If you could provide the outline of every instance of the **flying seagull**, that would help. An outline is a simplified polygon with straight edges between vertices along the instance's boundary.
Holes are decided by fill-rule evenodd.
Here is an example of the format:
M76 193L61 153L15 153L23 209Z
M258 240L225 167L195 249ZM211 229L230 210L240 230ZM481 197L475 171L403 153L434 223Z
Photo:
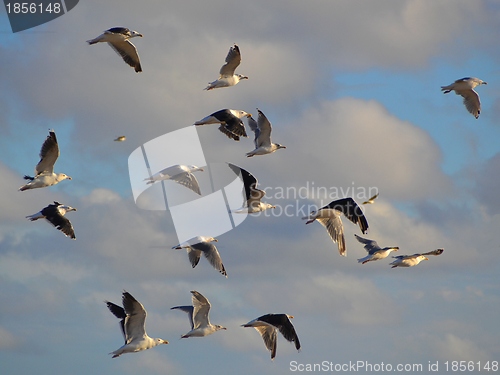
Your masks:
M35 176L33 177L26 175L25 174L24 179L29 181L28 183L20 187L19 190L22 191L30 189L41 188L51 186L56 184L63 180L67 179L71 180L72 178L63 173L54 173L53 171L54 165L60 153L55 132L54 130L50 130L48 135L41 148L39 156L40 156L40 160L35 169Z
M378 192L377 194L376 194L371 197L366 201L365 201L362 203L363 205L368 204L373 204L376 198L378 198L379 194Z
M220 325L215 325L211 324L208 317L211 306L207 298L206 298L200 293L196 291L191 291L192 295L192 306L175 306L170 309L178 309L187 313L188 314L191 326L191 331L181 336L181 338L198 337L203 337L212 334L217 331L222 330L226 330L226 328Z
M71 223L64 215L68 212L73 211L77 209L60 203L54 200L54 204L51 204L44 208L39 212L29 216L26 216L27 219L34 221L44 218L48 221L55 227L66 235L66 237L70 237L72 239L76 239L73 227Z
M267 349L271 352L271 357L272 361L276 357L277 336L278 329L285 339L290 342L294 342L297 350L300 351L301 346L297 335L293 325L292 324L289 319L293 319L293 316L285 314L266 314L243 325L243 327L254 327L259 332L263 339Z
M252 117L249 117L248 122L251 129L255 134L254 145L255 143L255 149L252 151L246 154L247 157L251 157L255 155L263 155L275 152L276 150L287 147L276 143L271 143L271 134L272 128L271 124L265 115L257 107L258 115L258 119L257 123Z
M105 301L109 310L119 319L121 328L125 341L124 345L110 354L115 358L126 353L133 353L152 348L161 344L168 344L168 341L158 338L152 338L148 336L145 330L145 322L147 313L143 305L130 294L124 290L122 297L123 308L109 301Z
M156 173L150 177L144 179L144 181L148 181L147 184L152 184L157 181L166 180L171 180L180 184L188 188L201 196L201 193L198 181L192 172L199 171L203 171L203 169L193 165L174 165L160 171Z
M316 220L326 228L333 242L337 242L340 255L346 256L346 251L344 235L344 231L340 215L342 212L353 224L358 224L363 234L365 234L368 228L368 222L361 209L352 198L348 197L333 201L329 204L321 208L317 211L312 211L309 216L302 218L307 221L306 224L311 223Z
M220 70L220 74L218 79L214 81L209 83L205 90L211 90L217 88L227 87L236 85L239 81L244 79L248 79L248 77L240 74L235 74L235 69L240 65L241 61L241 56L239 48L235 43L234 46L230 48L225 60L226 63L222 66Z
M363 244L365 249L368 253L366 257L358 259L358 262L364 264L368 262L386 258L393 251L398 251L400 247L386 247L382 248L378 245L376 241L364 238L354 234L354 235L359 242Z
M479 96L474 89L475 87L484 84L488 84L480 79L473 77L465 77L457 80L453 83L447 86L442 86L441 89L445 94L451 92L453 89L457 95L461 95L463 98L463 102L468 111L477 119L480 114L480 101Z
M209 115L204 118L200 120L195 122L194 125L221 124L218 129L228 137L239 142L240 136L247 137L247 135L243 121L241 119L244 117L250 118L251 114L241 110L226 109L222 109Z
M115 52L119 54L126 63L135 69L135 72L142 72L139 56L136 47L128 40L135 37L143 37L143 35L135 31L122 27L115 27L107 30L97 37L86 42L90 45L102 42L107 42L112 47Z
M210 242L218 242L218 240L212 237L197 236L185 242L173 247L173 249L181 249L186 248L189 260L194 269L199 262L202 252L206 258L212 266L227 278L227 274L216 246Z
M115 139L113 140L117 142L122 142L126 140L126 136L120 136Z
M229 167L233 170L233 172L240 176L243 182L244 186L244 201L241 209L236 210L235 213L254 213L263 211L270 208L274 208L276 207L268 203L261 202L261 200L265 195L265 191L257 189L257 185L258 181L253 175L244 169L230 163L228 163Z
M395 260L389 264L393 267L390 268L403 267L410 267L418 265L421 261L425 260L429 260L428 259L425 255L421 254L414 254L412 255L408 255L392 256L397 260Z

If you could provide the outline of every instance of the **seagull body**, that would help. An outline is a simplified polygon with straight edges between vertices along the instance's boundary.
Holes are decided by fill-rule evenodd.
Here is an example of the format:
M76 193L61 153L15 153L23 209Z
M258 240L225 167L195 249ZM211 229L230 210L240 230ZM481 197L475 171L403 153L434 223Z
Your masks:
M414 255L409 255L393 256L393 258L397 258L389 265L393 266L390 268L403 267L410 267L418 265L421 261L425 260L429 260L428 259L425 255L421 254L412 254Z
M376 260L383 259L389 256L392 251L398 251L400 247L386 247L382 248L378 245L376 241L360 237L356 234L354 235L359 242L364 244L364 247L368 254L366 257L358 259L358 262L364 264L370 261L374 261Z
M66 179L71 180L71 177L63 173L53 173L54 165L60 153L55 132L51 129L41 148L39 156L40 156L40 160L35 169L35 176L33 177L25 175L24 179L29 181L28 183L20 187L19 190L22 191L30 189L41 188L54 185Z
M120 136L115 139L113 140L117 142L122 142L126 140L126 136Z
M247 135L244 124L242 120L243 117L251 118L251 114L241 110L226 109L222 109L209 115L198 121L193 124L195 125L220 124L219 130L228 137L239 142L240 136L247 137Z
M139 56L136 47L128 40L134 37L143 37L143 35L135 31L122 27L115 27L102 32L104 33L95 38L87 41L90 45L102 42L107 42L116 53L119 54L126 63L135 69L135 72L142 72Z
M256 148L252 151L247 153L246 156L251 157L255 155L263 155L275 152L276 150L287 147L276 143L271 143L271 134L272 128L271 124L265 115L257 108L258 114L258 119L257 123L251 116L248 120L249 126L255 135L254 144Z
M260 334L263 339L267 349L271 352L271 357L272 361L276 357L277 336L278 329L285 339L290 342L294 342L297 350L300 351L300 342L293 325L290 321L293 317L293 316L285 314L267 314L253 320L241 326L244 327L254 327Z
M229 167L238 175L241 176L244 186L245 193L244 194L244 200L242 208L235 211L235 213L255 213L263 211L270 208L274 208L276 207L268 203L261 202L261 200L265 195L265 191L256 188L258 181L252 174L245 170L235 165L228 163Z
M353 224L358 224L363 234L365 234L368 228L368 223L361 209L353 199L349 197L333 201L329 204L321 208L317 211L312 211L310 215L302 219L307 220L306 224L312 223L313 221L317 221L326 228L333 242L337 242L339 252L341 256L346 256L346 252L344 235L344 231L340 215L342 212Z
M365 201L362 203L363 205L368 204L373 204L376 198L378 197L379 193L376 194L368 199L369 200Z
M444 94L448 93L454 90L457 95L461 95L463 98L463 102L467 110L477 119L480 114L480 99L478 93L473 89L477 86L488 83L474 77L466 77L461 79L457 80L453 83L447 86L442 86L441 89Z
M225 64L221 67L220 72L219 78L214 81L209 83L205 90L211 90L216 88L220 88L232 86L236 85L239 81L244 79L248 79L248 77L240 74L235 74L235 69L240 65L241 61L241 56L239 48L235 43L234 46L230 48L225 60Z
M202 252L206 258L211 265L223 275L227 278L227 274L216 246L210 242L218 242L218 240L212 237L197 236L185 242L173 247L173 249L181 249L186 248L189 260L194 269L199 262Z
M196 291L191 291L192 295L192 306L178 306L170 308L172 309L178 309L187 313L188 314L191 326L191 331L181 336L181 338L198 337L203 337L221 330L227 330L223 326L211 324L209 320L209 313L211 306L208 300L200 293Z
M201 196L201 193L198 181L192 172L199 171L203 171L203 169L193 165L174 165L160 171L149 177L143 180L148 181L147 184L151 184L157 181L166 180L171 180L180 184L188 188Z
M112 354L114 358L126 353L132 353L152 348L161 344L168 344L168 341L158 338L152 338L148 336L145 330L145 321L147 313L143 305L139 302L131 295L128 292L124 291L122 296L123 308L122 307L108 301L105 301L109 310L119 319L121 319L120 324L125 341L124 345L110 354Z
M76 239L73 227L71 223L64 215L68 212L72 211L76 211L76 208L64 205L54 200L54 203L47 206L37 213L26 217L28 220L35 221L44 218L53 225L57 229L64 233L66 237L69 237L73 239Z

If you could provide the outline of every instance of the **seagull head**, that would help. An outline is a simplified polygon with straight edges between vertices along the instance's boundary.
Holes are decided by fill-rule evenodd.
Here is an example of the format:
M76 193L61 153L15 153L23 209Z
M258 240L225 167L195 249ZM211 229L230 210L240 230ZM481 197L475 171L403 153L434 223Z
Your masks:
M235 75L240 79L238 80L248 79L248 76L243 75L239 74Z
M139 33L136 31L131 30L130 32L130 36L129 38L138 37L142 37L144 36L140 33Z
M69 176L63 173L59 173L56 178L58 182L59 182L66 179L71 180L73 179Z
M198 167L194 165L189 165L188 167L190 170L190 172L199 171L204 171L203 168Z
M279 144L275 144L278 150L279 149L286 149L286 146Z
M165 344L169 344L170 343L166 340L160 339L161 338L157 338L155 339L154 339L157 345Z
M223 326L219 325L215 325L214 328L215 326L215 331L223 330L227 330L227 328Z

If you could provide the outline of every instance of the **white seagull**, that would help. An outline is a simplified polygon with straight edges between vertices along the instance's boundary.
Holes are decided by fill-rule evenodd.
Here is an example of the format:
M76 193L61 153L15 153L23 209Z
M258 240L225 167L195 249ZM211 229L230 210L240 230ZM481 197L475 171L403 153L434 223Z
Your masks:
M312 211L309 216L303 217L304 220L309 220L305 223L308 224L316 220L325 227L333 242L337 242L339 252L341 256L346 256L346 251L344 235L344 231L340 215L342 212L353 224L358 224L363 234L365 234L368 228L368 222L361 209L352 198L348 197L333 201L329 204L321 208L317 211Z
M136 47L128 40L134 37L143 37L143 35L135 31L122 27L115 27L107 30L97 37L86 42L90 45L102 42L107 42L112 47L115 52L119 54L126 63L135 69L135 72L142 72L139 56Z
M202 252L206 258L211 265L223 275L227 278L227 274L216 246L210 242L218 242L217 238L201 236L197 236L187 241L173 247L173 249L181 249L185 248L187 252L189 260L193 268L196 267L200 259Z
M73 211L77 209L60 203L54 200L54 204L51 204L44 208L39 212L29 216L26 216L27 219L34 221L44 218L48 221L55 227L66 235L66 237L70 237L72 239L76 239L73 227L71 223L64 215L68 212Z
M418 265L421 261L425 260L429 260L428 259L425 255L421 254L412 254L414 255L410 255L392 256L397 260L395 260L389 264L393 267L390 268L403 267L410 267Z
M271 357L272 361L276 357L277 336L278 329L285 339L290 342L294 342L297 350L300 351L301 346L294 327L290 321L294 317L286 314L267 314L253 320L241 326L244 327L253 327L259 332L263 339L267 349L271 352Z
M194 123L195 126L210 124L222 124L219 126L219 130L228 137L239 142L240 136L247 137L247 135L243 121L241 119L244 117L250 118L251 114L241 110L226 109L222 109L213 113Z
M271 124L265 115L257 108L258 114L258 119L257 123L252 117L249 117L248 122L251 129L255 134L254 144L256 149L246 154L247 157L251 157L255 155L263 155L275 152L276 150L287 147L280 144L274 143L271 142L271 134L272 128Z
M170 308L172 309L178 309L187 313L188 314L191 326L191 331L181 336L181 338L198 337L203 337L212 334L217 331L222 330L226 330L226 328L220 325L215 325L211 324L208 317L211 306L207 298L206 298L200 293L196 291L191 291L192 295L192 306L178 306Z
M240 176L243 182L244 186L244 201L241 209L236 210L235 213L255 213L263 211L270 208L275 208L277 207L267 203L260 202L265 195L265 191L257 189L257 185L258 181L253 175L244 169L230 163L228 163L229 167L233 170L233 172Z
M19 188L20 191L51 186L56 184L66 179L72 180L72 178L63 173L54 173L53 171L55 163L60 154L56 136L54 130L50 130L48 135L41 148L39 156L40 156L40 160L35 169L35 176L33 177L27 175L23 176L25 180L29 180L29 182Z
M227 87L236 85L239 81L244 79L248 79L248 77L240 74L235 74L235 69L240 65L241 61L241 56L239 48L235 43L234 46L230 48L225 60L226 63L222 66L220 70L220 74L218 79L214 81L209 83L205 90L211 90L217 88Z
M199 171L203 171L203 169L199 167L192 165L173 165L162 170L156 173L150 177L144 179L144 181L148 181L147 184L151 184L158 181L165 180L171 180L180 184L188 188L193 191L199 195L201 195L201 193L198 181L192 172Z
M124 290L122 297L123 308L109 301L105 301L109 310L119 319L121 319L120 324L123 335L126 343L121 347L113 352L109 353L113 355L113 359L125 353L132 353L152 348L161 344L168 344L168 341L158 338L152 338L148 336L145 330L145 322L147 313L142 304L135 299L132 295L125 291Z
M354 235L359 242L363 244L365 249L368 253L366 257L358 259L358 262L364 264L368 262L383 259L389 256L392 251L398 251L400 247L386 247L382 248L378 245L376 241L364 238L354 234Z
M373 204L376 198L378 198L379 194L378 192L377 194L376 194L371 197L366 201L365 201L362 203L363 205L368 204Z
M488 84L480 79L473 77L465 77L457 80L453 83L447 86L442 86L441 89L445 94L451 92L453 89L457 95L461 95L463 98L463 102L468 111L477 119L480 114L480 101L479 96L474 89L475 87L484 84Z

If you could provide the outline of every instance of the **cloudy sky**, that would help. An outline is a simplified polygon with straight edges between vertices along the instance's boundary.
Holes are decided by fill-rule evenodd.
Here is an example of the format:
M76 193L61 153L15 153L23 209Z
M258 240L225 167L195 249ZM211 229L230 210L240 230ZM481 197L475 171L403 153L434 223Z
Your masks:
M0 372L7 374L188 374L197 373L286 374L303 365L326 362L337 365L360 361L375 365L422 365L425 374L431 362L443 370L454 361L473 361L473 371L500 359L498 312L500 308L499 245L494 238L500 227L500 126L500 51L498 45L500 6L496 0L466 0L160 1L86 0L59 19L13 35L4 8L0 10L0 51L2 58L0 97L0 299ZM251 138L231 142L212 125L196 129L207 163L233 162L254 173L277 209L267 215L249 217L235 229L218 236L218 247L229 277L225 279L204 260L193 270L184 251L171 250L178 240L170 212L143 210L134 203L128 168L128 156L144 143L184 127L223 107L254 112L259 107L273 123L273 140L288 147L273 154L246 159L245 153L253 149ZM348 257L342 258L321 224L305 225L301 218L310 208L349 195L362 202L370 188L381 193L375 204L364 207L370 226L367 236L383 246L400 246L400 255L445 248L444 254L407 269L391 269L388 259L362 265L355 260L367 254L353 236L360 229L344 220ZM170 341L169 345L111 360L108 353L123 345L117 319L107 310L104 299L118 303L125 288L148 309L147 333ZM19 192L23 174L32 174L41 145L51 128L56 130L61 152L55 169L74 178L49 188ZM269 312L291 314L302 345L300 354L279 335L277 358L272 362L257 331L239 325ZM190 328L186 315L169 307L191 303L189 290L198 290L212 302L211 320L228 328L209 337L178 340ZM88 45L84 42L115 26L125 26L145 34L134 40L141 56L143 73L135 73L106 44ZM56 200L79 209L68 214L75 228L77 240L73 242L45 222L29 222L24 218ZM478 120L468 113L458 95L442 95L439 87L471 75L489 82L478 89L483 110ZM250 77L235 87L203 92L203 87L215 78L231 44L239 44L243 59L238 71ZM118 135L127 135L126 143L112 142Z

